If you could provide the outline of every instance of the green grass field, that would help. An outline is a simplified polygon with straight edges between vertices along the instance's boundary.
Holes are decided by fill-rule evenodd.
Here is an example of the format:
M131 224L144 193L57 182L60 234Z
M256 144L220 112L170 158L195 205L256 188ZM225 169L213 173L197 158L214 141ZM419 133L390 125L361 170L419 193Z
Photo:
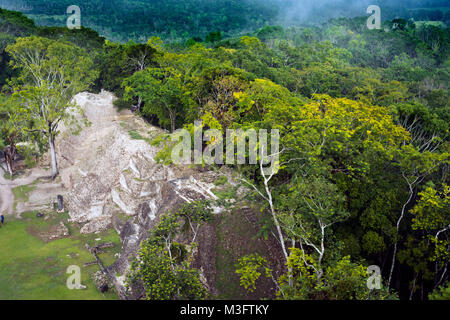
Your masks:
M99 270L97 265L83 267L84 263L94 261L93 257L85 247L85 243L93 244L103 242L113 242L117 244L114 248L109 249L100 256L105 266L112 264L115 260L114 256L120 249L120 241L117 234L113 229L101 234L89 235L81 235L76 227L65 223L71 233L69 237L48 242L44 241L41 235L62 221L67 221L68 214L59 214L53 213L49 219L37 218L35 213L22 214L23 219L10 219L0 230L0 299L35 299L39 300L68 299L74 300L99 299L117 299L116 294L108 292L104 295L97 290L92 279L91 274ZM81 269L81 283L88 288L84 290L69 290L66 286L66 282L70 274L66 274L66 270L71 265L78 265ZM99 242L94 239L101 238Z

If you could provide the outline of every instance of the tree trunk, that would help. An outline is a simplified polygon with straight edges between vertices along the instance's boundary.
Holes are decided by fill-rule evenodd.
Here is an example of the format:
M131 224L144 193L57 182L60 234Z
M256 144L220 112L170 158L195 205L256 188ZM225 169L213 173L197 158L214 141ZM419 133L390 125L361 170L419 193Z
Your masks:
M58 168L56 156L55 145L54 139L51 134L48 139L50 148L52 165L52 179L54 180L59 173Z
M12 177L13 173L14 173L13 164L14 158L16 153L14 144L11 141L11 145L5 148L4 152L4 156L6 164L7 170L11 177Z
M11 179L13 175L13 173L12 162L9 156L5 154L5 159L7 170L10 175Z
M412 199L414 194L414 190L412 184L408 183L409 189L409 195L408 199L404 204L401 211L401 214L397 222L396 229L396 235L398 235L399 234L400 224L406 212L406 209ZM388 284L388 286L390 289L392 277L394 269L398 245L398 239L395 240L395 241L392 260L391 267L389 275Z
M174 132L175 132L176 129L175 124L175 116L171 113L170 113L171 129L172 134Z
M137 103L138 111L141 112L142 110L141 111L142 106L142 98L140 97L138 97L138 105Z
M411 301L413 297L416 285L416 281L418 277L418 271L415 275L412 287L410 293L410 295L409 300Z
M272 195L270 189L268 185L268 181L265 176L263 171L262 164L263 161L261 159L260 164L260 168L262 177L263 175L265 190L266 192L271 214L278 233L279 241L281 245L284 256L287 264L289 260L289 254L285 246L285 241L281 227L276 215L275 209L273 203ZM288 280L289 286L293 286L292 273L292 268L288 266Z

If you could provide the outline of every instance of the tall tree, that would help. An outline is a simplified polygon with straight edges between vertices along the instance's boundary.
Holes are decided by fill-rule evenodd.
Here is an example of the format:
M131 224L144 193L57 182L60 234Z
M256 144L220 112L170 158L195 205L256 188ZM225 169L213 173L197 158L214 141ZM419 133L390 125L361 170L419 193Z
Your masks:
M11 100L4 96L0 96L0 150L2 150L4 154L5 161L6 167L6 171L12 176L14 172L13 160L17 150L15 146L17 141L18 135L18 131L13 124L11 120L11 115L14 111L11 102Z
M142 71L137 72L130 77L124 80L123 85L125 89L124 99L132 101L137 97L138 101L142 101L144 105L142 109L143 114L149 116L153 115L157 117L161 126L169 126L172 132L175 132L177 120L185 114L189 105L193 101L185 93L185 88L183 78L185 76L171 66L166 68L148 68Z
M66 126L75 129L79 128L76 113L83 112L73 101L73 97L78 93L89 88L97 75L92 60L84 50L69 43L33 36L26 38L18 38L15 44L9 45L6 50L12 57L11 65L21 71L19 77L13 80L14 93L13 97L20 106L13 116L16 123L22 123L21 130L28 132L37 132L48 140L52 165L52 174L53 180L58 174L58 168L55 145L55 139L59 131L59 126L63 121Z

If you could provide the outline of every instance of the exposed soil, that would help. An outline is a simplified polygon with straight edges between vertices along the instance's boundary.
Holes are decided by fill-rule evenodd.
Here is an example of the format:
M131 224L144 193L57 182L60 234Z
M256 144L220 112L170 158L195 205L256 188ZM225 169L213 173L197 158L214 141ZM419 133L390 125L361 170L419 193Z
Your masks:
M275 298L275 285L272 280L263 276L257 281L255 290L251 293L240 286L239 276L235 272L237 263L240 258L249 254L256 253L266 258L275 278L277 278L283 270L278 261L283 261L283 257L274 238L270 236L266 239L258 234L260 227L257 223L260 213L257 209L247 208L234 209L217 217L214 223L203 228L199 235L199 246L194 265L202 270L214 296L219 299L254 300L264 298Z

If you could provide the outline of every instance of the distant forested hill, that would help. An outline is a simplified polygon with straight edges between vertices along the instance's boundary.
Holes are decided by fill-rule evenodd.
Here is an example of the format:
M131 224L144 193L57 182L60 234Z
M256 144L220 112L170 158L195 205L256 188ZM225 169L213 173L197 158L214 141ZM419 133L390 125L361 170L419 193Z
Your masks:
M7 46L14 43L18 37L25 37L35 35L55 39L65 40L73 43L76 45L84 48L89 52L102 49L105 39L99 36L97 32L91 29L82 27L80 30L70 30L66 28L54 27L38 27L32 20L21 13L2 9L0 7L0 90L5 84L7 79L14 75L14 70L9 64L10 58L5 50Z
M187 38L192 35L199 36L204 36L212 31L220 30L226 33L235 33L239 31L261 27L273 21L278 14L277 7L269 5L271 1L262 4L259 0L189 0L185 1L173 0L142 0L138 1L120 0L82 0L75 2L82 10L82 24L91 27L113 40L124 41L131 39L139 41L145 41L152 35L157 34L164 38L175 40L181 38ZM21 6L16 5L17 9L28 14L39 24L61 26L65 23L67 7L75 3L72 0L51 1L47 0L28 0ZM3 1L6 6L7 1Z
M0 0L0 7L25 13L39 25L52 26L64 26L67 18L66 11L67 7L74 4L78 5L82 11L82 25L94 29L110 40L125 42L129 40L144 42L151 36L155 35L172 42L197 37L203 38L211 32L220 30L226 36L237 35L269 25L279 25L284 26L306 24L319 24L327 21L331 18L359 16L366 15L367 5L376 4L382 6L382 19L412 18L416 21L441 21L448 24L450 15L447 2L440 0L409 0L405 1L369 0L216 0L82 0L75 1L71 0Z

